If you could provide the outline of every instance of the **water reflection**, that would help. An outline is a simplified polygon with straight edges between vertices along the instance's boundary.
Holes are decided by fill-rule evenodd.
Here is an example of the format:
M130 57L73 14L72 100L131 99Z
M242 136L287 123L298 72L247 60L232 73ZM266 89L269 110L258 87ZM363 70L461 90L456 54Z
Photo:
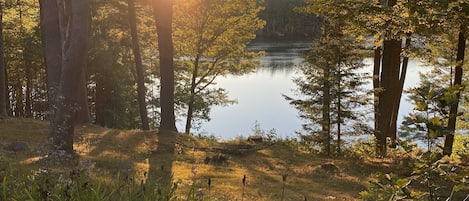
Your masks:
M252 128L255 122L258 121L262 129L268 130L275 128L280 136L284 137L289 136L294 138L296 130L300 130L303 121L297 117L298 112L283 99L282 94L291 95L295 96L296 85L292 81L293 78L300 76L297 67L303 65L303 53L307 51L310 44L308 41L294 41L290 40L278 41L262 41L254 41L249 48L252 50L262 50L266 52L265 56L260 59L260 66L256 72L251 74L240 76L228 76L217 79L218 86L226 89L229 93L230 98L237 99L238 104L225 107L213 107L211 114L212 121L203 124L200 133L211 134L221 137L225 139L233 138L239 135L246 136L252 134ZM410 61L405 88L416 85L419 81L418 72L424 70L417 61ZM407 114L412 110L412 106L407 102L405 97L402 98L400 111L399 122L402 120L403 114ZM372 72L372 59L367 59L364 62L371 65L365 71ZM367 87L372 88L370 79L370 83ZM181 127L184 125L177 125Z

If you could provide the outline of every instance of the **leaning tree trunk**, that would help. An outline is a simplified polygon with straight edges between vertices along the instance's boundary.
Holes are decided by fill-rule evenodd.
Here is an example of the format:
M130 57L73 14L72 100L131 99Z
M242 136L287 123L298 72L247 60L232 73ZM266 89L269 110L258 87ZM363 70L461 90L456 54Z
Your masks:
M91 18L89 5L89 1L85 0L72 0L66 3L65 8L68 8L61 14L59 19L63 19L60 29L63 37L62 42L62 62L61 60L62 69L60 79L60 83L57 98L57 112L55 116L55 120L51 126L51 131L54 149L58 150L62 150L70 154L73 153L73 143L75 120L77 112L78 98L77 93L80 89L81 77L78 75L82 75L87 62L87 53L90 37ZM56 55L46 55L47 57Z
M4 53L3 32L3 2L0 2L0 119L6 117L7 115L7 96L8 98L6 87L6 67L4 57Z
M173 62L174 53L173 53L172 30L172 0L154 0L153 6L156 23L158 38L158 42L160 65L160 74L161 90L160 94L161 116L160 129L164 129L172 131L177 131L175 123L174 103L175 77Z
M146 94L146 89L144 83L144 76L142 60L140 51L138 35L137 28L137 21L134 0L127 0L128 6L128 14L131 33L132 39L132 46L134 55L136 71L137 75L137 88L139 108L140 115L142 123L142 130L150 130L149 126L148 117L145 98Z
M406 55L405 55L402 61L402 66L400 69L400 73L398 73L398 81L396 81L395 94L393 98L393 103L392 107L393 109L393 113L391 119L391 126L389 129L389 135L386 137L390 137L391 141L391 146L392 148L396 148L397 144L397 122L399 109L405 81L409 59L410 58ZM406 42L405 47L408 51L410 48L411 42L411 38L409 33L407 37L405 40Z
M457 59L456 57L457 64L455 68L454 87L458 87L461 86L462 82L463 67L465 54L466 44L465 31L466 33L466 26L463 24L461 24L460 29L458 40ZM459 103L460 94L458 91L457 96L457 100L455 104L451 105L448 124L448 134L446 134L444 146L444 154L450 156L452 153L454 139L454 135L456 127L456 123Z

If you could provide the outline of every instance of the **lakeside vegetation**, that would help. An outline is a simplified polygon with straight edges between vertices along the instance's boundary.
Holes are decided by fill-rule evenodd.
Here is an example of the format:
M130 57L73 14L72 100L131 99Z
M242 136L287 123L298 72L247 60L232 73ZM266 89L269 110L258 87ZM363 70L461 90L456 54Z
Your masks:
M320 0L73 0L6 0L0 2L0 200L291 200L469 200L469 193L467 121L468 93L466 86L468 26L469 0L390 0L384 1L350 0L336 1ZM272 36L303 35L313 39L310 49L305 55L306 65L301 68L301 78L295 80L301 98L285 97L298 111L300 118L307 120L295 139L278 139L273 131L263 131L256 127L250 138L224 142L205 136L194 136L193 131L201 122L210 120L210 108L215 105L228 105L234 103L225 90L217 87L216 79L221 76L246 74L256 69L262 50L251 51L247 46L257 35ZM433 71L423 74L420 85L407 91L403 89L410 58L417 59L433 67ZM415 107L399 128L397 120L401 99L406 92ZM372 43L373 72L357 73L364 66L361 46ZM345 147L344 135L369 135L370 139ZM186 118L184 134L178 132L176 118ZM425 140L428 149L418 148L411 140ZM362 87L369 81L373 84L373 91L364 91ZM373 127L364 123L373 118Z
M0 199L6 200L165 200L243 200L283 200L383 200L386 194L377 194L378 190L390 193L401 189L404 184L398 178L425 174L415 174L417 164L412 161L419 159L417 148L407 152L402 149L394 150L391 157L381 159L371 156L374 148L371 139L343 150L344 157L332 158L308 151L307 147L292 139L277 139L256 143L243 139L221 142L206 136L200 137L178 134L176 138L176 148L173 156L155 157L156 152L167 145L159 143L160 137L156 131L118 130L89 125L77 128L76 143L74 147L77 154L70 159L48 158L43 151L47 144L48 122L28 119L5 119L0 121L0 190ZM441 198L450 196L453 189L453 200L462 200L469 191L467 183L462 183L456 178L467 178L469 172L467 147L460 144L457 150L461 155L438 162L438 167L430 167L436 171L446 171L442 178L455 178L451 180L435 180L439 188L434 194ZM149 175L152 167L160 168L160 160L172 160L173 181L169 184ZM262 149L243 152L222 153L222 149L213 152L209 149L214 147L227 149L240 148L263 147ZM13 151L8 148L9 144L15 141L28 143L28 149L23 151ZM413 192L424 192L427 184L414 181L406 187ZM246 176L244 186L242 179ZM390 181L386 175L392 177ZM382 189L375 186L382 185Z

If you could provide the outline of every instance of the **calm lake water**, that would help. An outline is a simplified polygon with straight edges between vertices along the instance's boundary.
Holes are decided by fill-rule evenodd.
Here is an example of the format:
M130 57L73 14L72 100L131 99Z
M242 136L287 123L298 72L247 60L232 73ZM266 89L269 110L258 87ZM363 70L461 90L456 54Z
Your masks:
M217 79L218 86L226 89L229 93L230 98L236 99L239 103L225 107L213 107L211 113L212 121L203 123L202 128L194 133L217 136L226 139L230 139L239 136L248 136L253 134L253 126L257 122L263 130L276 129L278 135L282 137L295 137L295 131L300 130L303 120L299 119L297 110L289 104L281 95L284 94L291 96L295 96L295 92L296 86L292 80L301 75L296 67L303 65L302 53L308 50L310 43L306 41L283 40L285 41L255 41L249 46L253 50L262 50L266 52L266 55L260 59L260 66L256 72L251 74L240 76L233 76L221 77ZM405 86L407 88L418 85L419 79L418 72L422 71L426 71L429 67L423 67L418 61L410 61ZM403 96L400 109L399 122L402 120L403 114L407 114L411 111L413 106ZM372 74L372 59L365 59L365 63L369 64L366 70ZM179 122L178 127L183 128L182 122ZM367 87L372 88L371 82Z

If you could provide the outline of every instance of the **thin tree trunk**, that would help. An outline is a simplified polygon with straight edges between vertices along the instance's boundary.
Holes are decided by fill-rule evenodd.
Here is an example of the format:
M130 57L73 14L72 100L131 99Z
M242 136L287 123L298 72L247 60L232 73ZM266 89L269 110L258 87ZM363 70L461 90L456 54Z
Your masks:
M341 95L342 91L341 86L341 78L340 63L339 65L339 70L338 83L337 88L338 86L337 104L337 126L337 150L338 156L340 156L342 155L341 150L341 115L342 111L341 104Z
M128 5L128 9L129 21L132 39L132 45L135 62L136 71L137 77L136 82L137 80L137 88L139 108L140 116L142 123L142 130L150 130L149 126L148 117L145 98L146 94L146 89L144 83L145 78L144 76L142 60L140 51L138 35L137 30L137 21L134 0L127 0Z
M325 148L326 148L327 156L330 156L331 152L331 138L330 127L331 123L330 116L330 106L331 102L330 93L330 69L325 67L324 72L324 79L323 83L324 87L323 90L323 101L322 122L323 120L322 127L322 132Z
M0 2L0 119L6 117L7 117L7 104L8 96L7 91L6 72L6 68L4 55L4 51L3 30L3 2L4 1Z
M105 108L106 102L108 102L107 98L110 97L105 93L108 91L105 87L103 83L103 79L101 74L97 74L96 76L96 80L95 101L95 124L105 127L109 126L107 124L105 112Z
M185 133L189 135L192 125L193 111L194 107L195 97L196 81L197 75L198 77L199 59L201 57L197 56L195 61L194 64L194 69L192 73L191 83L190 90L190 98L188 104L188 108L186 122Z
M461 24L459 33L458 40L457 59L456 57L457 64L455 68L454 84L452 85L455 87L460 87L462 83L462 77L463 71L462 67L464 63L465 52L466 46L466 37L465 39L466 26L463 24ZM456 129L456 125L459 102L460 94L458 91L457 96L457 100L455 104L451 105L448 123L448 132L445 137L444 150L444 154L450 156L452 153L454 138L454 134Z
M396 148L397 146L397 124L398 114L400 106L400 103L402 96L407 70L409 59L407 55L403 58L402 62L402 66L400 69L399 80L396 89L396 95L394 95L393 104L393 109L392 113L391 122L392 123L390 129L389 136L391 140L391 148ZM405 47L408 51L410 49L411 41L410 34L406 37L406 42Z
M78 84L79 85L79 89L76 93L77 97L77 112L75 118L75 123L78 124L87 124L91 122L91 117L89 108L88 103L88 95L87 90L88 90L86 82L86 74L84 70L80 76L80 80Z
M6 60L4 60L4 73L5 79L4 81L6 89L5 90L5 94L6 92L5 98L6 108L7 116L13 116L13 112L11 108L10 96L10 92L8 75L7 66L8 66Z
M375 135L377 140L376 145L377 143L377 153L383 152L384 151L382 145L382 144L386 144L381 142L383 137L382 136L379 125L379 98L382 91L380 84L380 79L381 57L381 47L376 47L374 53L374 62L373 77L374 99L374 125Z
M17 117L24 117L24 105L23 90L23 86L21 81L20 78L15 79L16 83L14 83L14 91L15 97L14 102L15 100L14 109L14 116Z
M158 42L160 65L160 71L161 93L160 91L161 116L160 129L164 129L172 131L178 131L175 124L174 101L175 79L173 60L174 53L173 53L172 30L172 0L154 0L153 5L156 23L158 38Z
M23 55L25 71L25 80L26 84L25 97L25 106L24 111L25 117L30 118L32 117L32 80L33 82L32 75L32 68L31 70L32 64L31 59L27 49L27 42L23 43L25 49L23 51Z

